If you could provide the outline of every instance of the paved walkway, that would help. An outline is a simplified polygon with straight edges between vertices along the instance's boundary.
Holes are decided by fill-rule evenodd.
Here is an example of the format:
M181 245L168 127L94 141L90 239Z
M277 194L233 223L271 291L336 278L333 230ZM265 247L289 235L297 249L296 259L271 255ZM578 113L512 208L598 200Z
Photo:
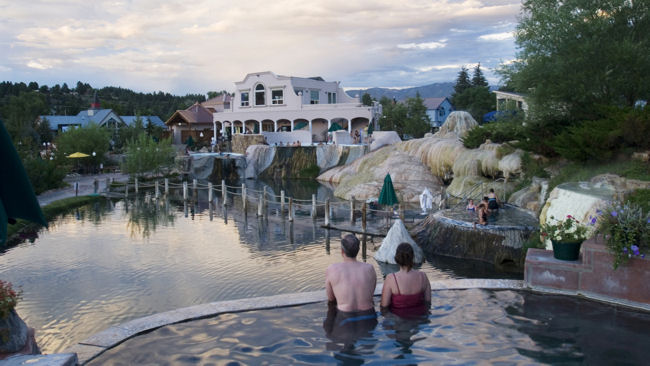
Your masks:
M124 182L128 180L128 175L120 173L105 173L107 174L87 175L70 175L65 177L64 181L70 185L65 188L51 190L43 193L37 197L40 205L43 206L58 200L75 196L74 183L79 182L79 190L78 195L88 195L94 193L94 180L97 179L99 183L99 187L98 192L103 192L106 188L106 179L111 178L116 181Z

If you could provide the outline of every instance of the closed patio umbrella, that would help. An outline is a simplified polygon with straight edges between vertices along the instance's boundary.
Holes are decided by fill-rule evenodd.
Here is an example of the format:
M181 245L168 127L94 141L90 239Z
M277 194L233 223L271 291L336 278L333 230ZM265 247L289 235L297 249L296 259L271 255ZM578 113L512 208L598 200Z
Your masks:
M21 218L47 227L47 223L44 217L25 170L12 142L10 137L6 130L2 121L0 121L0 170L3 171L3 177L0 181L0 245L4 245L6 241L7 231L7 225L10 220L13 224L15 218Z
M379 204L391 206L399 203L395 192L390 174L386 174L380 195L378 201Z

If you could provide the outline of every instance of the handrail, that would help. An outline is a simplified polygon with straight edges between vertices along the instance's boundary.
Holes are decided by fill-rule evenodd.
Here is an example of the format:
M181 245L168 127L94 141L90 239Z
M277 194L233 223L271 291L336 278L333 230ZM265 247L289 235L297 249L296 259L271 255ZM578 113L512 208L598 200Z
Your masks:
M451 209L455 209L456 208L463 203L467 201L478 187L480 186L482 191L484 185L489 184L485 182L479 182L470 189L463 197L459 197L455 196L453 196L460 199L460 200L457 204L452 207ZM492 183L497 183L503 181L504 185L503 186L503 194L502 198L503 198L502 202L506 203L507 201L505 200L506 192L506 184L507 182L505 178L500 178L493 180Z

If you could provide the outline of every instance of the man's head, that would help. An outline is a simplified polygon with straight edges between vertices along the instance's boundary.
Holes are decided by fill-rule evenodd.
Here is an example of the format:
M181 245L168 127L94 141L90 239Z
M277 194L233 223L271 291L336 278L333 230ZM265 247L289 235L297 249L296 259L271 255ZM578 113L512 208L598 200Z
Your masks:
M341 239L342 250L346 256L350 258L354 258L357 256L359 249L359 240L353 234L348 234Z

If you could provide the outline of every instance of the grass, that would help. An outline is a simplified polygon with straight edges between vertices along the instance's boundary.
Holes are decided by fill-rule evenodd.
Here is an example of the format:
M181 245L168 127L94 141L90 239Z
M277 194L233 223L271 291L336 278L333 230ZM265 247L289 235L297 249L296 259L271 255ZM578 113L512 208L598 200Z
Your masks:
M591 163L577 163L573 162L566 165L561 168L559 173L550 180L549 187L549 191L558 185L564 182L572 182L587 181L598 175L608 173L615 174L626 178L650 181L650 164L636 160L628 160L626 161L619 161L595 164Z
M101 196L95 195L89 195L87 196L83 196L71 197L55 201L45 206L41 207L42 211L47 222L54 220L59 215L69 211L74 208L82 206L100 200L105 199ZM25 232L33 232L38 230L40 226L29 221L21 219L18 219L14 225L8 225L7 236L7 243L19 241L18 235Z
M646 214L650 212L650 189L639 189L634 192L627 197L626 196L626 201L630 201L628 202L639 205L643 210Z

